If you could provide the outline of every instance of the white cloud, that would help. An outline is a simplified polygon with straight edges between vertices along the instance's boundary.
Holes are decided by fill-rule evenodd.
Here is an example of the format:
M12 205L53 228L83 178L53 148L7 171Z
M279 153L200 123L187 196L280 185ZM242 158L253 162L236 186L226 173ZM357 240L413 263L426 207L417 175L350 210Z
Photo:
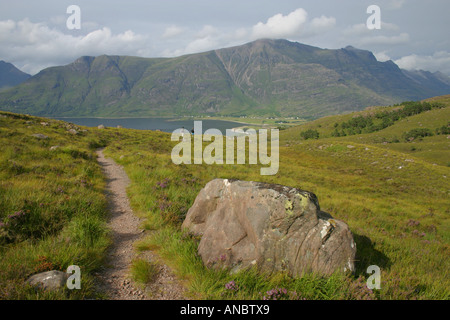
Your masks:
M110 28L102 27L96 22L83 21L81 31L71 31L60 27L64 22L65 16L52 16L47 23L38 23L25 19L18 21L10 20L0 21L0 58L12 63L26 72L34 74L45 68L50 66L67 64L84 55L96 56L104 54L117 55L135 55L147 57L164 56L176 56L242 44L261 38L285 38L293 40L298 40L325 33L335 26L337 20L333 17L322 16L308 19L308 13L301 7L285 15L281 14L272 15L264 22L257 23L252 26L231 28L224 30L208 23L196 31L190 27L174 24L168 26L160 31L159 36L150 34L146 35L138 34L130 30L115 34ZM153 43L155 38L163 41L158 45Z
M394 31L396 32L400 30L399 26L393 23L390 23L382 21L381 24L382 31L383 30Z
M409 43L410 39L410 34L403 32L399 34L400 28L395 24L386 22L382 22L381 26L381 30L369 30L364 23L352 25L353 26L348 27L342 31L343 38L342 40L348 43L351 43L357 46L383 45L387 45L391 46Z
M269 18L266 23L260 22L253 26L252 31L252 35L254 39L261 38L287 38L300 35L303 27L306 23L308 14L304 9L300 8L285 16L281 14L277 14Z
M162 36L163 39L173 38L183 33L184 29L175 25L173 25L165 29L165 31Z
M390 0L388 4L388 8L392 10L394 10L401 9L406 2L406 0Z
M0 21L0 57L5 60L13 63L26 72L34 74L46 67L55 65L68 63L84 55L118 54L119 55L136 55L136 52L150 51L145 36L139 35L131 31L127 31L117 34L113 34L109 28L101 28L84 35L78 35L66 34L58 30L49 27L43 23L34 23L26 19L16 22L12 20Z
M391 36L385 36L383 35L367 37L363 37L359 42L363 45L396 45L405 44L409 42L410 41L410 37L408 33L400 33L402 34Z
M206 37L197 39L189 43L186 47L183 53L186 54L202 52L214 49L216 48L218 44L217 40L213 37L208 36Z
M232 32L234 33L230 35L232 39L239 40L247 39L250 33L250 31L245 28L240 28Z
M356 24L346 28L341 32L346 36L358 36L366 34L368 34L368 29L366 25L367 24L360 23L362 24Z
M320 18L315 18L308 24L306 24L302 37L308 37L317 35L325 33L335 27L336 23L336 19L333 17L327 17L322 15Z
M319 18L314 18L311 23L311 27L315 29L327 29L331 27L334 27L336 23L336 19L333 17L330 18L323 15Z
M336 26L336 19L333 17L322 16L314 18L311 20L308 19L308 13L303 8L299 8L287 15L277 14L269 18L266 23L260 22L253 26L250 33L251 35L251 40L264 38L281 39L281 38L294 39L298 40L325 33Z
M197 31L186 37L188 39L192 39L181 50L180 48L173 50L167 49L162 52L162 55L168 57L205 51L216 49L220 47L228 47L259 39L265 38L280 39L285 38L298 40L304 38L325 33L336 25L336 19L333 17L327 17L323 15L309 21L307 12L303 9L299 8L286 15L277 14L269 18L265 23L260 22L249 28L240 28L233 30L224 31L210 25L203 26L201 30Z
M196 38L199 39L203 39L209 37L217 36L219 34L219 30L214 27L210 25L206 25L196 34Z
M391 60L390 56L388 55L386 51L384 51L380 52L374 53L374 55L378 61L383 62L385 62Z
M342 33L347 36L356 36L373 35L373 33L378 31L370 30L368 29L366 24L364 23L360 23L362 24L356 24L351 26L344 29ZM382 21L381 25L381 29L380 32L397 32L401 29L395 24Z
M201 30L194 32L187 36L187 39L192 39L185 44L184 48L178 48L173 50L167 49L162 52L162 56L169 57L173 57L182 55L195 53L202 52L215 49L225 40L226 34L222 33L216 28L210 25L204 25Z
M450 52L443 51L439 51L430 56L422 56L414 54L403 57L394 61L400 68L408 70L424 70L433 72L440 71L450 76Z

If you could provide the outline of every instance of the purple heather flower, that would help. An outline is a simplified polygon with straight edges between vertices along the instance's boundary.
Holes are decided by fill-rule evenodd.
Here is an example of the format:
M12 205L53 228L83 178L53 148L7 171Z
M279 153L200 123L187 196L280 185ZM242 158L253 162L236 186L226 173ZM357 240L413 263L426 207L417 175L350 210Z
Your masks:
M234 281L232 281L228 282L226 285L225 283L225 287L228 291L229 290L237 291L238 289L238 287Z
M19 218L25 215L25 212L21 210L19 211L18 211L8 216L9 219L14 219Z

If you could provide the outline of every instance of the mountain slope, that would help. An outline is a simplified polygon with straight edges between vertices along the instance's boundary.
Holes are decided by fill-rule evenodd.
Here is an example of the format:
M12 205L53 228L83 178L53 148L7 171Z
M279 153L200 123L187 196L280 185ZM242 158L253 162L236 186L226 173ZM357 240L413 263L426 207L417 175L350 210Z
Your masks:
M29 78L32 76L30 75L25 73L18 69L13 65L4 61L0 61L0 90L6 88L15 86L23 82Z
M385 105L406 100L417 100L450 93L450 80L441 75L427 74L425 78L403 71L391 61L379 63L371 52L349 47L337 50L322 49L284 40L259 40L245 45L174 58L144 58L113 56L83 57L66 66L45 69L21 85L0 94L0 108L9 111L49 116L136 116L211 115L256 115L297 116L313 118L357 110L373 105Z
M366 144L376 146L383 149L398 151L416 157L434 164L445 166L450 166L450 143L448 137L448 131L450 127L450 95L431 98L420 102L386 107L374 107L361 111L343 115L330 116L315 120L302 125L289 128L280 132L280 145L294 145L306 143L301 134L310 130L317 132L320 140L330 142L348 142L348 144ZM370 130L357 125L363 119L370 120L375 127L383 122L382 114L396 114L409 105L411 111L411 105L427 104L433 107L429 110L418 111L408 115L390 118L396 120L374 130ZM426 136L410 139L408 133L419 130L430 131ZM335 136L336 131L344 133Z

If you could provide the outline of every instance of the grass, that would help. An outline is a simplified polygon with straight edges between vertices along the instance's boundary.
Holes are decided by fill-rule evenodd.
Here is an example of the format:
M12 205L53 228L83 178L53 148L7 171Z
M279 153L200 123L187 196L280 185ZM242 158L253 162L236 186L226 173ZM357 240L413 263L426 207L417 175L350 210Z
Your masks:
M25 123L37 118L24 119L0 118L0 136L2 140L0 203L3 221L8 221L7 216L23 210L30 221L6 237L9 242L2 245L0 266L1 298L36 298L28 288L12 289L38 268L44 269L49 263L62 269L71 264L82 265L82 288L88 287L86 293L71 297L88 296L90 281L83 279L100 265L107 238L103 223L105 200L102 193L104 186L99 168L92 157L94 148L106 145L105 154L123 166L132 182L128 192L132 207L143 220L145 229L152 231L135 247L140 251L153 250L185 281L190 298L205 299L426 299L448 300L450 296L448 275L450 270L449 259L450 224L448 148L447 136L425 137L412 142L393 143L390 139L421 126L433 130L448 123L449 106L406 118L381 131L344 137L331 137L335 124L350 120L356 114L328 117L280 132L280 169L275 176L260 176L260 165L173 165L170 155L175 142L170 142L170 133L109 128L101 131L94 129L75 137L68 135L58 121L47 127ZM213 178L237 179L281 184L311 191L317 195L322 209L348 224L357 245L356 270L354 275L335 274L330 277L308 275L293 279L282 273L269 275L250 270L234 274L206 269L197 253L198 239L184 232L180 227L198 192ZM154 273L153 265L138 259L131 268L137 281L146 284ZM366 288L367 268L372 265L381 267L381 289L372 291ZM299 134L309 128L320 132L319 139L303 140ZM29 137L35 132L51 136L50 141ZM53 144L61 145L55 152L48 151Z
M412 141L405 141L403 137L405 133L415 130L422 129L428 129L434 133L437 129L448 125L450 117L449 96L444 96L439 98L434 98L426 100L425 102L436 103L436 102L447 106L446 108L438 108L405 118L398 120L392 125L382 130L365 134L361 134L337 138L332 137L333 131L343 123L351 120L357 117L364 117L383 112L391 112L399 108L398 106L390 107L373 107L363 111L349 114L322 118L308 123L304 125L290 128L280 132L280 136L281 144L288 145L295 145L303 143L300 137L302 133L311 130L317 131L321 139L330 138L330 141L338 141L374 145L381 148L398 151L439 165L449 166L450 150L448 143L447 135L435 135Z
M1 112L0 117L0 239L0 299L81 299L89 297L95 297L93 272L102 265L105 250L109 243L108 231L105 223L106 213L106 201L103 191L105 186L102 172L96 161L92 143L101 142L97 135L91 131L83 132L80 127L77 135L70 134L68 125L62 122ZM26 285L25 280L33 274L51 270L66 271L69 265L78 265L81 269L81 290L65 290L54 292L37 291ZM36 138L33 134L43 134L45 138Z
M244 165L174 165L169 155L174 143L170 142L169 134L128 130L120 132L120 140L111 141L105 153L124 166L132 181L129 191L132 207L146 220L145 227L153 231L147 242L182 278L186 278L191 296L202 299L260 299L273 289L281 288L300 298L313 299L448 299L449 247L449 217L448 185L449 168L443 165L437 165L423 157L415 157L360 135L340 138L321 138L317 140L302 140L287 130L283 132L280 151L280 170L276 176L259 176L259 166ZM180 230L180 225L199 191L205 184L215 178L233 178L274 183L297 187L313 192L317 195L323 210L348 223L354 235L358 250L355 276L336 275L330 278L308 276L298 279L291 279L285 275L262 276L252 272L231 275L206 269L196 253L198 239L189 237ZM377 265L381 268L382 290L369 292L364 284L369 275L365 272L370 265ZM225 289L232 280L240 290ZM111 136L118 134L118 130L112 129L107 133ZM418 146L427 143L426 139L415 142ZM337 119L329 119L333 124Z
M150 282L154 279L157 274L159 270L158 266L156 264L143 259L137 259L132 262L131 271L131 275L133 280L139 284L144 285Z

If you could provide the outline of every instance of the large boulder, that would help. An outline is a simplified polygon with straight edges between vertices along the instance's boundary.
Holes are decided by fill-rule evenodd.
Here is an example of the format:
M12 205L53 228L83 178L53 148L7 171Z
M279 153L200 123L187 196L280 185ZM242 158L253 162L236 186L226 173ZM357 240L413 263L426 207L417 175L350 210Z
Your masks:
M292 276L300 276L305 273L314 273L322 275L329 275L335 272L353 272L356 247L352 234L344 222L334 219L328 214L320 210L317 197L312 193L294 188L278 185L247 181L215 179L207 184L200 192L188 212L182 228L201 238L198 248L198 253L207 267L227 268L234 272L253 266L265 272L286 271Z

